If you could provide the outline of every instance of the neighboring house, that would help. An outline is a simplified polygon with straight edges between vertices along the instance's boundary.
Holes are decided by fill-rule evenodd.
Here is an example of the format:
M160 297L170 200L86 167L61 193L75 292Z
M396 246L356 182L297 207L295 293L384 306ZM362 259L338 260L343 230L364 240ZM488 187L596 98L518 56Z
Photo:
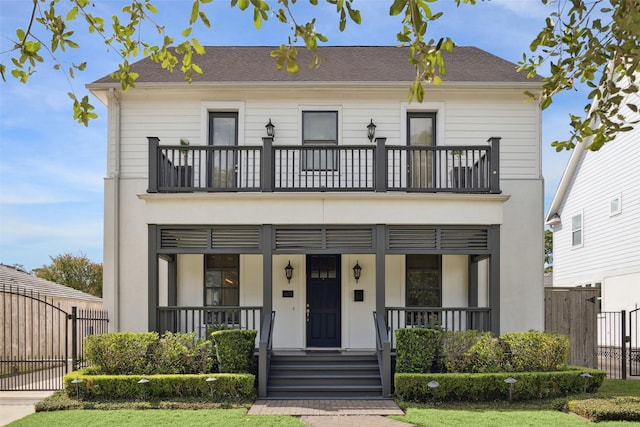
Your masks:
M203 334L221 324L260 329L260 395L278 395L267 364L269 351L340 350L339 356L380 350L383 395L390 393L391 352L397 327L425 325L504 332L543 329L543 180L541 174L541 114L537 103L527 103L523 90L538 91L542 80L527 80L515 65L474 47L460 47L446 57L448 72L442 85L428 85L424 103L408 102L409 87L415 75L403 47L322 47L318 53L327 60L317 69L307 70L308 52L301 51L299 74L278 71L267 47L207 47L205 56L194 58L205 72L188 85L179 72L167 73L147 58L131 66L140 76L135 87L125 91L108 76L87 86L108 108L108 174L105 184L104 296L113 330L183 330Z
M64 348L65 330L62 325L54 324L54 320L64 319L67 315L72 313L72 307L82 310L103 310L102 299L69 287L39 278L15 267L0 264L0 323L2 327L0 331L0 360L6 363L9 357L26 358L33 358L54 349Z
M545 221L553 228L553 285L562 287L573 286L595 287L601 289L600 311L609 311L631 310L640 307L640 185L640 172L634 165L640 162L640 127L636 125L632 131L620 133L615 140L606 144L597 152L584 150L584 144L577 145L570 158ZM638 120L640 115L627 112L629 121Z

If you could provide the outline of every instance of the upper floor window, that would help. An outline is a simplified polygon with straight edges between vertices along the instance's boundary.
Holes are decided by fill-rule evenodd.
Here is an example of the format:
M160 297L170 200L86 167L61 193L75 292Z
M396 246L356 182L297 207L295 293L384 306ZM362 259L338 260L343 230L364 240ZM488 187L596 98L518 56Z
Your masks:
M582 246L583 242L583 218L582 213L576 215L572 217L572 247L578 247Z
M221 255L206 255L204 298L205 302L204 306L239 306L239 255L235 254L227 254Z
M338 145L338 111L302 111L302 138L303 145L313 145L317 146ZM328 150L324 147L315 149L313 148L304 148L303 170L312 171L334 171L338 169L338 154L336 150Z
M618 195L611 199L610 204L610 216L612 216L617 215L621 213L621 195Z

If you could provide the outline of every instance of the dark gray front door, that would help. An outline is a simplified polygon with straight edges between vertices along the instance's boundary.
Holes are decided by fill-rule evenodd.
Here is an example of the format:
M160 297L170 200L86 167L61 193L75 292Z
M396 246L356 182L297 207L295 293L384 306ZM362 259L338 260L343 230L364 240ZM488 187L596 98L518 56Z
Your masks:
M340 267L340 255L307 255L307 347L341 347L341 290Z

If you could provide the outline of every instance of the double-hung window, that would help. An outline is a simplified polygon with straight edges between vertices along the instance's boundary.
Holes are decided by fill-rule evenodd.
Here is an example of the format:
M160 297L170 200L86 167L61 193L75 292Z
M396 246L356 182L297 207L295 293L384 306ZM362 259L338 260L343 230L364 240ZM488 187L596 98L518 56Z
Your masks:
M441 307L442 301L442 259L441 255L420 255L408 254L406 257L406 307ZM438 312L432 311L421 311L410 312L407 318L407 324L418 326L438 326L440 316Z
M338 142L338 111L302 111L302 141L304 148L303 164L302 166L304 171L334 171L338 170L338 154L337 150L327 149L332 146L337 146Z
M571 226L572 224L572 247L581 247L583 244L583 217L582 213L572 216Z
M206 255L205 281L204 298L205 302L205 306L239 306L239 255L235 254L225 255L217 255Z

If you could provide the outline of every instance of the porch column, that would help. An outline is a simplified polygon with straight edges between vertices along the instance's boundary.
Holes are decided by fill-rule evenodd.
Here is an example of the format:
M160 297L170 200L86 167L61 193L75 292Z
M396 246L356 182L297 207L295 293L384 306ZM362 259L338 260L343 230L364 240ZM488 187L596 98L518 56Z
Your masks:
M491 330L496 336L500 335L500 225L492 225L489 229L489 244L491 255L490 253L489 272L489 306L491 309L490 320L491 318Z
M272 293L272 254L273 250L272 237L272 225L262 225L262 243L263 265L263 316L272 312L272 302L273 298Z
M148 290L148 331L157 331L157 308L159 299L158 282L158 270L159 266L157 250L157 225L149 225L148 228Z
M386 225L377 224L376 227L376 240L375 244L376 258L376 313L379 318L384 319L384 325L386 325L386 299L385 288L386 262L385 258L386 252ZM390 348L387 342L387 347L382 349L382 361L381 372L382 394L385 398L391 395L392 374ZM387 333L386 326L384 332Z
M167 306L177 306L177 255L171 255L167 257L168 267L168 287Z
M263 307L259 340L258 377L258 395L262 398L267 397L269 370L269 364L268 362L270 349L268 348L269 340L268 334L270 328L266 328L263 322L268 316L270 318L273 305L272 286L272 256L273 252L272 235L272 225L262 225L262 232L263 275Z
M473 255L469 255L469 259L468 266L469 264L468 275L468 307L478 307L478 263L479 259L478 256Z
M379 315L385 316L385 260L386 238L386 232L385 234L386 227L383 225L377 225L376 228L376 300L376 312Z

